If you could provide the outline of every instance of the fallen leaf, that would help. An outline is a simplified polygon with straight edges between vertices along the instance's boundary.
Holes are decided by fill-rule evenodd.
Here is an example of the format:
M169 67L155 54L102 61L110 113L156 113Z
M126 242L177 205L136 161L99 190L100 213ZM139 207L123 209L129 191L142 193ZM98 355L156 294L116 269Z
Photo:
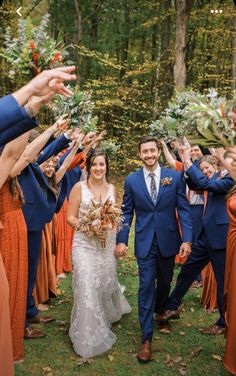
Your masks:
M173 358L174 363L179 363L183 361L183 358L180 356L176 357L174 360Z
M156 340L160 340L162 338L158 336L155 336L154 339Z
M169 367L173 367L174 365L173 359L170 357L170 354L167 354L167 358L165 362L166 366Z
M222 361L222 357L223 356L219 355L212 354L212 356L215 360Z
M186 333L182 331L181 331L178 333L182 336L184 336Z
M83 358L83 357L79 359L76 364L77 364L78 367L85 364L89 364L89 365L93 363L94 361L93 359L87 358Z
M115 358L111 355L108 355L108 358L111 363L114 359Z
M48 373L52 371L53 370L49 367L44 367L42 368L43 372Z
M134 343L137 343L137 339L133 336L132 335L132 339Z
M168 329L163 328L159 330L161 331L160 332L163 334L169 334L170 332L170 330Z
M56 320L56 324L57 323L63 326L66 326L68 322L63 320Z
M178 368L179 373L182 375L186 375L186 369L182 367L180 368Z
M195 310L192 306L190 310L192 311L190 312L195 312Z
M59 289L57 289L57 293L58 295L62 295L65 294L65 290Z
M187 327L191 327L192 325L188 323L187 326Z
M202 347L198 347L196 348L191 352L191 356L194 357L200 356L199 355L202 350Z

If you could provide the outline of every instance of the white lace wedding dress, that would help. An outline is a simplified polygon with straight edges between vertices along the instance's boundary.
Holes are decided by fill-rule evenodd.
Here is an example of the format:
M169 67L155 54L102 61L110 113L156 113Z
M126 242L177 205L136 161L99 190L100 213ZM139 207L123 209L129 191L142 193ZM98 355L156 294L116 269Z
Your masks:
M101 248L100 242L91 240L83 233L76 231L74 236L72 252L73 268L73 284L74 302L71 317L71 323L69 333L75 352L82 357L92 357L103 353L107 351L112 347L116 340L116 336L111 330L111 324L121 319L122 315L130 312L131 308L123 294L118 281L116 260L114 255L114 251L116 242L116 235L113 231L107 235L106 242L106 248ZM82 190L81 209L86 209L93 198L86 181L81 181ZM114 189L112 185L109 185L107 196L114 201Z

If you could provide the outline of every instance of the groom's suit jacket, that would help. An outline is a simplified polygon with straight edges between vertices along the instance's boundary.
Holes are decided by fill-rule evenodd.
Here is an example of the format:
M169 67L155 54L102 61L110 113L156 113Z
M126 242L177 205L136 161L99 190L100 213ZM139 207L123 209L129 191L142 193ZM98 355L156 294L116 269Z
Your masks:
M35 119L30 118L27 113L24 107L20 107L17 102L11 94L0 99L0 147L4 146L7 143L21 135L26 132L37 126L38 124Z
M158 244L161 253L163 257L168 257L176 255L179 251L181 240L178 223L176 217L176 208L178 213L182 234L182 242L192 242L192 225L190 217L190 207L186 195L185 185L183 181L183 175L171 169L161 167L160 185L157 200L155 206L150 196L145 181L143 168L131 174L126 178L125 183L124 195L122 208L124 219L124 226L117 236L117 243L128 243L129 231L134 214L136 218L135 225L135 253L136 257L141 258L147 257L151 247L154 235L156 234ZM163 185L163 177L172 178L170 185Z
M220 177L219 173L214 174L212 178L209 178L203 175L201 171L193 165L186 171L187 179L187 183L190 189L203 190L208 192L207 199L205 202L205 207L203 215L203 220L199 229L198 237L204 227L204 229L209 244L212 249L224 249L226 246L229 219L226 208L226 201L225 196L234 184L233 180L228 174L221 178Z

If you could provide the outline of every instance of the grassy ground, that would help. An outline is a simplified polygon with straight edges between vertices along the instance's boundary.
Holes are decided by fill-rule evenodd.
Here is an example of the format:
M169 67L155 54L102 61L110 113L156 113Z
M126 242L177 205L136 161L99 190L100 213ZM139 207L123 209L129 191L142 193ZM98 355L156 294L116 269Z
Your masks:
M109 352L93 359L91 363L82 364L81 360L73 351L68 335L70 315L73 299L71 285L71 275L66 278L60 288L64 290L64 294L51 301L50 310L44 315L52 315L56 318L56 322L49 324L44 328L48 336L38 340L25 341L25 361L21 364L16 366L16 376L42 376L72 376L76 375L85 376L103 376L107 375L122 376L149 376L153 375L170 376L178 375L199 376L216 376L229 375L223 368L222 357L225 341L223 336L211 337L202 335L199 329L214 322L218 314L209 314L203 311L199 304L200 290L192 290L185 297L180 320L173 322L170 333L161 333L156 325L153 342L153 360L146 365L138 364L136 354L140 340L140 332L137 317L137 299L138 281L136 261L132 254L133 245L131 238L130 247L130 256L125 260L119 261L119 277L120 283L126 286L126 295L132 307L132 313L123 317L121 321L112 327L117 336L117 342ZM175 277L179 273L176 267Z

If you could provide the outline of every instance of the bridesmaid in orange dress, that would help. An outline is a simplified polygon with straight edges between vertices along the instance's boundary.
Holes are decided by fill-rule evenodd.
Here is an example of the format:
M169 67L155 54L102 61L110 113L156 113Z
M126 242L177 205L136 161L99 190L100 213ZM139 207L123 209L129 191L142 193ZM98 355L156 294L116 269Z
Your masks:
M10 314L13 348L13 355L15 362L24 359L23 343L25 318L26 312L26 305L27 287L28 273L27 232L25 220L21 209L23 202L21 190L16 178L8 178L0 190L0 220L2 223L2 228L0 231L0 250L6 273L9 285L9 296Z
M235 301L236 293L236 186L231 190L231 194L228 195L227 206L228 213L230 220L228 235L227 246L226 259L225 282L225 297L226 319L227 336L225 353L224 358L224 366L231 374L236 375L236 299Z
M74 230L72 227L67 224L67 214L68 202L67 197L64 201L62 206L60 210L57 214L57 236L56 234L57 239L56 262L56 273L59 278L65 277L64 272L71 272L72 270L71 256L72 250L72 242ZM72 162L68 168L67 167L67 172L79 165L82 169L81 164L85 162L86 156L87 151L79 153L75 156Z
M201 299L201 303L204 308L209 311L214 311L218 308L217 301L217 286L216 281L212 267L211 263L210 263L203 269L202 274L202 279L203 289Z
M4 265L2 260L1 253L0 256L0 284L1 288L0 301L0 367L2 375L7 376L13 376L14 374L13 364L12 341L10 322L9 303L9 289L8 282L6 277ZM2 228L0 228L1 233Z
M49 299L49 298L57 296L56 278L55 263L56 241L55 231L56 225L56 215L51 222L47 223L42 233L42 237L41 252L37 271L36 282L34 292L34 297L36 305L46 303Z

